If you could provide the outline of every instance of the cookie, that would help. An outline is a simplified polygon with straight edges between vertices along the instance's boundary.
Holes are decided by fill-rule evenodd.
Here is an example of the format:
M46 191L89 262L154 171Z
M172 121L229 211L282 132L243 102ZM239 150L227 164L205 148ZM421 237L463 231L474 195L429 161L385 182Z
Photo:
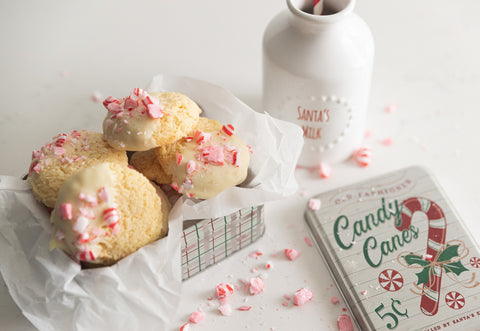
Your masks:
M53 140L32 153L32 159L27 180L31 186L35 198L50 208L54 207L58 192L62 184L69 176L86 167L103 162L110 162L127 165L128 161L126 152L113 149L109 144L105 142L101 133L86 131L88 130L77 131L75 130L67 134L60 134L51 139Z
M52 238L50 242L50 249L59 248L64 251L76 261L96 265L110 265L163 236L167 234L167 223L169 207L166 197L156 188L152 185L148 179L134 169L114 163L101 163L77 172L66 180L59 191L57 202L51 216L53 227Z
M130 159L130 165L134 167L137 171L141 172L144 176L158 184L171 184L171 177L165 173L159 162L156 154L155 149L145 151L141 151L133 153Z
M239 137L234 134L234 127L230 125L223 125L213 119L200 118L198 126L185 137L171 144L156 149L157 156L162 168L172 178L171 186L180 193L201 199L206 199L214 197L227 188L242 183L247 175L250 158L250 149Z
M194 128L198 121L201 110L195 102L183 94L174 92L148 93L141 89L135 88L130 96L119 100L112 97L106 98L103 104L109 110L103 123L103 130L105 138L111 146L119 150L138 151L144 151L174 142L184 136Z

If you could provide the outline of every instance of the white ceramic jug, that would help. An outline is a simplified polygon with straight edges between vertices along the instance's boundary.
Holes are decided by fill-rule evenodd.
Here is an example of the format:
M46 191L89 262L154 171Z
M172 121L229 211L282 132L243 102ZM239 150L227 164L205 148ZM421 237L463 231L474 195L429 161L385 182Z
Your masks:
M305 144L298 165L309 167L317 166L321 163L333 164L346 160L362 142L365 131L366 111L370 87L374 53L374 42L370 29L364 21L353 12L356 0L324 0L324 8L323 15L312 15L313 0L286 0L288 8L274 17L265 30L263 40L263 86L264 110L275 117L293 122L301 126L304 132Z

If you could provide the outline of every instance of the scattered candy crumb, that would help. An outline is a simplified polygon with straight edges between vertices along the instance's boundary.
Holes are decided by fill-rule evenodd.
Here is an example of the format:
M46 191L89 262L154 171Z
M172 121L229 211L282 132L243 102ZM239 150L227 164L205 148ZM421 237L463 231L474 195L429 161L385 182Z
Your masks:
M309 209L313 211L318 211L321 207L321 200L319 199L313 198L309 200L308 205Z
M285 255L288 259L292 261L296 259L300 256L300 252L294 249L290 248L284 250L285 254Z
M223 299L227 297L232 295L234 291L234 289L232 285L228 283L221 283L217 285L215 290L215 294L218 299Z
M249 254L249 257L252 258L259 259L263 254L263 252L259 250L256 250L256 251Z
M179 330L182 331L188 331L190 329L190 325L189 323L185 323L185 324L181 326Z
M309 289L305 288L300 288L295 294L293 300L295 305L300 306L302 306L313 298L313 294Z
M353 325L349 316L345 314L343 314L338 317L337 322L338 327L339 331L352 331L354 330Z
M387 137L389 138L386 138L382 140L381 139L381 144L385 146L392 146L393 144L393 139L391 137Z
M391 104L389 105L385 108L385 110L386 112L391 114L396 112L398 109L398 105L396 104Z
M311 241L309 237L305 236L304 239L304 240L307 245L307 246L311 247L313 246Z
M334 296L332 296L331 299L331 303L334 304L338 304L340 301L338 297Z
M189 319L190 322L195 323L195 324L200 322L204 319L205 315L206 314L202 311L196 311L192 313Z
M252 278L249 283L249 291L251 295L253 295L260 294L264 289L264 283L262 279L263 278L257 277L253 278Z
M248 306L244 305L245 306L241 306L237 308L237 310L242 311L247 311L251 310L252 306Z
M372 152L370 148L368 147L361 147L356 150L353 154L354 159L358 165L363 166L361 167L366 167L371 164L372 158Z
M226 303L219 306L218 311L224 316L230 316L232 312L231 306L227 303Z
M331 176L332 172L332 168L328 165L324 163L321 163L318 168L318 173L321 178L328 178Z

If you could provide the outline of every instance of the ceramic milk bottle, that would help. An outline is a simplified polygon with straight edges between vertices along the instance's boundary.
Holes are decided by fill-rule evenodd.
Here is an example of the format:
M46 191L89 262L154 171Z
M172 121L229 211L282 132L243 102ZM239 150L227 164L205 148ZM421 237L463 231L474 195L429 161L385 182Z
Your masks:
M324 0L322 15L312 15L313 0L286 0L287 8L272 19L265 30L263 40L263 85L264 110L275 117L296 123L303 129L305 142L298 164L302 166L311 167L317 166L321 163L333 164L346 160L361 143L365 132L366 110L370 87L374 53L374 41L370 30L366 23L353 12L356 0Z

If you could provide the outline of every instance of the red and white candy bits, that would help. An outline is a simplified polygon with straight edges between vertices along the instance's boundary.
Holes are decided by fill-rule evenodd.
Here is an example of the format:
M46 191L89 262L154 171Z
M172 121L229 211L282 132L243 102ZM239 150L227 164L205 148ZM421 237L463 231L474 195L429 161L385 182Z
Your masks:
M264 289L264 284L263 279L259 277L255 277L255 278L250 279L249 286L249 291L251 295L253 295L260 294Z
M300 252L294 249L290 248L286 249L285 248L284 252L287 258L292 261L296 259L300 256Z
M354 152L353 156L357 164L363 167L367 167L371 163L372 159L372 152L370 148L368 147L362 147L358 149Z
M215 294L218 299L223 299L229 296L233 295L234 291L234 286L228 283L221 283L217 285L215 290Z
M332 173L332 169L328 164L322 163L321 163L318 168L318 173L321 178L325 178L325 179L330 177Z
M232 136L234 134L235 130L233 126L234 125L229 124L227 125L223 125L222 129L223 133L227 134L225 135Z
M353 325L351 320L349 316L345 314L343 314L339 316L337 320L337 324L339 331L354 331Z
M109 208L108 208L103 211L103 215L104 221L109 227L113 228L118 224L120 217L118 212L116 208L111 207Z
M206 314L202 311L196 311L192 313L189 319L190 322L195 323L195 324L200 322L204 319L205 315Z
M309 200L308 205L309 209L313 211L318 211L321 207L321 201L322 200L313 198Z
M313 295L312 291L306 288L300 288L295 294L293 298L294 304L298 306L302 306L303 305L309 301L312 300L313 296Z
M231 315L232 311L230 304L226 303L223 303L218 309L218 310L222 315L227 316Z
M62 219L67 220L71 220L73 215L72 209L72 205L69 203L64 203L59 205L59 214Z

